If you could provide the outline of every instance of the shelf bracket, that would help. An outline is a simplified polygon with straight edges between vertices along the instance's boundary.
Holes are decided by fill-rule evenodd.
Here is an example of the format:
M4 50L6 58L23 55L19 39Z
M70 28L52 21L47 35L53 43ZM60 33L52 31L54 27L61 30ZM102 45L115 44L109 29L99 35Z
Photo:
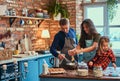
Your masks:
M16 18L17 17L12 18L14 17L10 18L9 17L9 21L10 27L11 27Z
M44 19L40 20L38 20L39 22L38 27L39 29L39 27L44 20Z

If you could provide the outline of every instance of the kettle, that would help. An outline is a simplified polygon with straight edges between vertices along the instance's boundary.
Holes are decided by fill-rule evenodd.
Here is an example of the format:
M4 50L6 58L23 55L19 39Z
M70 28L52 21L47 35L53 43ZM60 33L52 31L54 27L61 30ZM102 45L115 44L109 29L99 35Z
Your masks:
M50 62L53 66L54 67L59 67L60 61L58 60L60 59L56 57L52 57L51 59L50 57Z

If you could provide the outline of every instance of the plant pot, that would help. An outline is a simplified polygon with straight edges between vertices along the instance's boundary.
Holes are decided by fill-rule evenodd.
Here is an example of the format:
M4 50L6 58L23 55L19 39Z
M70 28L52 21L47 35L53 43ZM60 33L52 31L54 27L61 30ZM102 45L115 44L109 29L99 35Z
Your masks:
M53 16L53 19L56 20L60 20L61 18L61 13L57 13L59 14L57 16Z

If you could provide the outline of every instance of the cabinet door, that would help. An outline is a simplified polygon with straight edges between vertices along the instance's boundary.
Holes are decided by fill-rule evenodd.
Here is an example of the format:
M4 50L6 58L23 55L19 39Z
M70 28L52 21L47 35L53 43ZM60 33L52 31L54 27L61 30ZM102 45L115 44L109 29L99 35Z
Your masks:
M21 70L22 74L21 80L24 81L39 81L38 70L38 61L36 60L31 60L26 62L28 62L28 71L27 75L25 75L25 71L24 64L25 60L24 62L21 62L21 68L22 72ZM25 78L24 79L24 77L25 77Z

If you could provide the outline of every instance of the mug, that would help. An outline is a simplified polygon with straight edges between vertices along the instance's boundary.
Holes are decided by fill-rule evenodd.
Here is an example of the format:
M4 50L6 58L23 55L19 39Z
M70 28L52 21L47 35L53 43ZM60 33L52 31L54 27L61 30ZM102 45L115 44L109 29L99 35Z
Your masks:
M38 23L39 25L39 21L37 20L33 23L37 25Z
M19 25L24 25L25 23L23 19L21 19L19 23L21 24Z
M27 20L26 22L29 26L30 24L31 26L32 22L31 20Z
M19 50L14 50L14 55L18 55L19 54Z
M54 67L59 67L59 58L55 57L51 58L50 57L50 62L53 66Z

